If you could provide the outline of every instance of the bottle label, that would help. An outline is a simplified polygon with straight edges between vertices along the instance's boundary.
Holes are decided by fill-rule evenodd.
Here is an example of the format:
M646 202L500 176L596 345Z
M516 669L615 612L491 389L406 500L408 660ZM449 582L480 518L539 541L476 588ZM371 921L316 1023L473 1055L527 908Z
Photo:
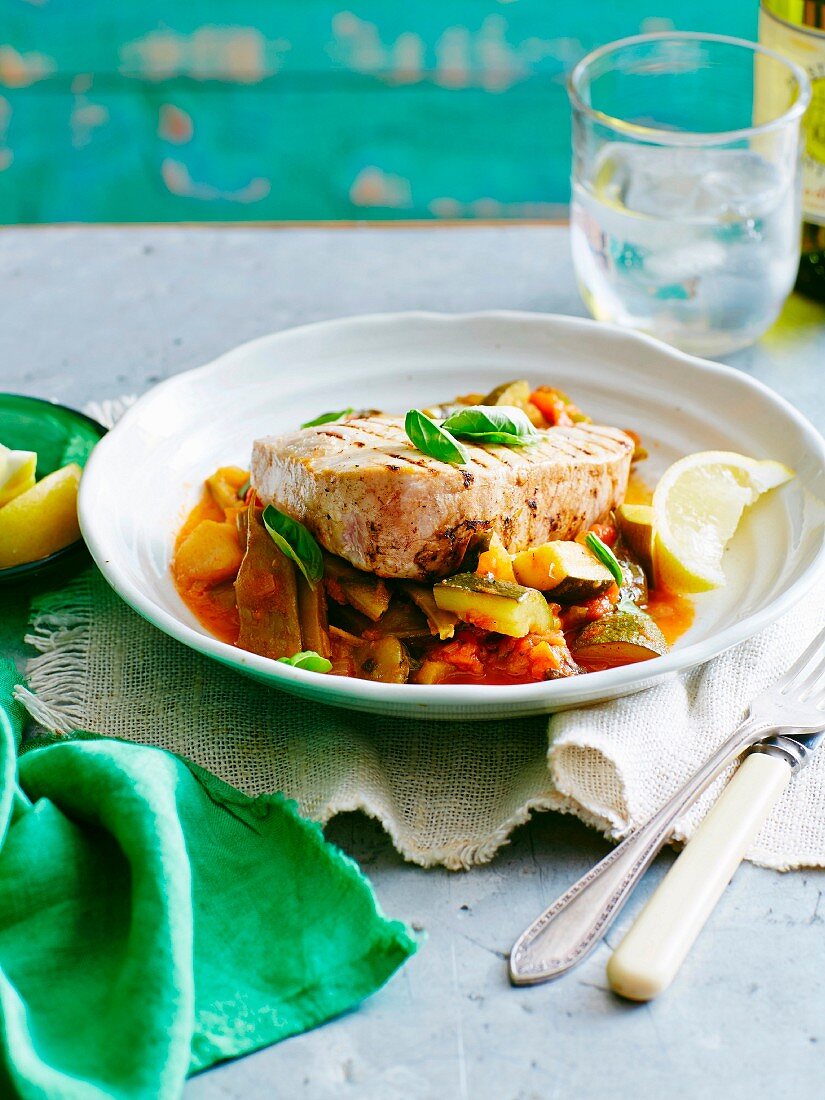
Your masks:
M803 157L803 214L804 220L825 225L825 35L795 27L776 18L763 6L760 12L759 39L762 44L791 59L805 69L812 83L812 100L805 119L806 141Z

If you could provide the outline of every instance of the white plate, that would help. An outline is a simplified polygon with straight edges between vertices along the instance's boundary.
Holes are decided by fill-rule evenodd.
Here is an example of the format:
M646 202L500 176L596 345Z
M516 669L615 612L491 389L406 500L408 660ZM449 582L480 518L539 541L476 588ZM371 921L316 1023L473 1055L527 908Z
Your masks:
M100 569L121 597L157 627L194 649L255 678L319 702L393 714L473 718L545 712L635 692L667 674L701 663L774 621L822 577L825 509L825 443L817 431L784 400L742 372L685 355L651 338L590 321L565 317L501 312L454 316L414 313L358 317L290 330L243 345L209 364L166 381L143 396L93 452L82 479L79 508L82 532ZM178 597L169 573L175 531L200 494L203 479L221 464L247 465L253 438L293 427L324 410L364 404L400 412L470 391L486 391L502 381L520 377L559 386L601 422L639 431L651 452L641 471L651 485L672 461L693 450L726 449L785 462L798 472L794 482L760 500L743 522L726 557L727 588L696 598L696 622L668 655L648 662L557 681L519 686L388 685L300 671L222 643L202 628Z

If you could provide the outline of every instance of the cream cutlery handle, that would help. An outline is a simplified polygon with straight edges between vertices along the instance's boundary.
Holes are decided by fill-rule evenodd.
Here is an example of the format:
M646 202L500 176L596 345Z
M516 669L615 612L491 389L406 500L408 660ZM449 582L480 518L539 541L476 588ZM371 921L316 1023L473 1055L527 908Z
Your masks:
M747 757L673 865L610 959L607 968L608 980L613 991L635 1001L650 1001L669 986L759 829L784 790L791 775L791 767L786 757L755 751Z

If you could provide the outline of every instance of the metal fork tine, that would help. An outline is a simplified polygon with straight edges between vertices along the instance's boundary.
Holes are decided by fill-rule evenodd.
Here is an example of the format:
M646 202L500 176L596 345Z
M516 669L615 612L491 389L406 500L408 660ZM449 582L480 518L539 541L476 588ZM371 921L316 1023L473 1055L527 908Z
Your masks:
M784 691L792 685L796 683L801 674L805 672L811 661L816 658L825 659L825 629L815 637L811 643L797 660L788 670L772 687L771 691Z
M825 698L825 665L822 665L812 679L808 681L804 689L799 696L800 701L809 702L815 705L818 700Z
M814 692L821 681L825 672L825 650L823 650L818 660L809 664L785 690L786 694L791 693L801 700L810 697Z

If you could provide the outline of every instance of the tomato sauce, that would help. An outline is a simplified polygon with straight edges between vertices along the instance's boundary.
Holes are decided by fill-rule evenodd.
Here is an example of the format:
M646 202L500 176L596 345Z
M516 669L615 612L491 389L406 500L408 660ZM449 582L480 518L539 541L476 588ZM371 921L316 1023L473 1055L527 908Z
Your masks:
M659 627L669 645L673 645L692 625L694 617L694 607L689 599L664 589L650 588L646 609ZM624 503L648 505L652 502L653 490L634 469L631 473Z
M694 607L689 598L675 594L665 589L654 589L649 590L646 610L660 628L670 647L692 626L694 616Z
M183 584L173 569L173 577L176 589L181 599L202 626L219 639L233 645L237 644L240 628L233 583L229 581L215 586L199 583ZM225 521L225 512L205 489L202 498L189 513L175 540L175 551L198 524L204 520Z
M224 521L225 517L224 511L214 500L212 496L208 491L204 490L201 499L189 513L175 540L175 551L177 551L180 545L196 526L203 520L214 520L220 522Z
M653 491L633 467L631 471L625 496L624 503L638 505L650 505L652 501Z

